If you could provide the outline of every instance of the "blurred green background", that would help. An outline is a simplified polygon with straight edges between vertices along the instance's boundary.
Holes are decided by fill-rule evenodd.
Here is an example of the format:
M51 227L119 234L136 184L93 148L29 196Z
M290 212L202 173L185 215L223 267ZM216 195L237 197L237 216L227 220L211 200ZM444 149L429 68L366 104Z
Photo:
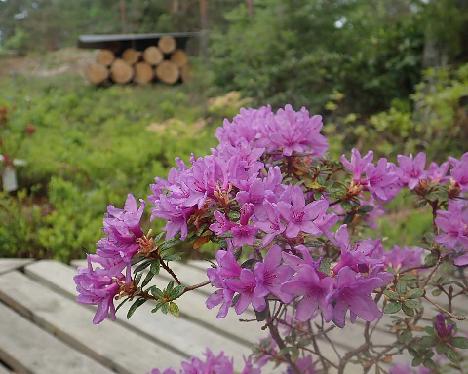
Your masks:
M27 162L18 169L19 191L0 194L0 256L52 257L67 261L94 250L106 204L122 204L129 191L144 199L149 193L148 184L157 176L165 176L177 156L187 160L191 153L202 156L215 144L214 129L244 106L270 104L275 108L291 102L296 109L303 105L324 116L326 133L331 141L330 154L335 157L355 147L394 159L398 153L426 151L431 159L440 163L450 155L457 157L467 150L468 128L468 2L460 0L252 0L242 1L188 0L184 1L104 0L0 0L0 153ZM92 87L82 78L82 69L95 53L74 48L79 34L194 31L201 30L200 38L191 42L189 49L194 67L193 78L190 83L169 87L158 84L145 87L132 86ZM380 221L373 235L383 235L387 244L417 244L424 229L431 224L431 217L424 210L411 210L412 201L403 195L390 206L388 217Z

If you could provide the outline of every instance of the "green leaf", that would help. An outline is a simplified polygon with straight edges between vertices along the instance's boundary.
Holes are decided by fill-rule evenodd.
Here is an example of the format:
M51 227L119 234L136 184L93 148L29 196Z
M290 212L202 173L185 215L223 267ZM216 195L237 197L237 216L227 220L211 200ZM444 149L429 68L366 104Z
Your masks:
M169 305L169 311L173 316L178 317L179 315L179 309L176 303L172 302L170 302Z
M407 343L412 339L412 335L410 331L406 331L399 335L398 337L398 341L400 341L402 343Z
M166 292L170 292L174 287L175 283L174 281L170 281L167 286L166 288Z
M135 268L134 273L136 273L140 272L150 265L151 264L151 260L146 260L141 263Z
M445 354L448 359L454 363L458 363L459 359L459 355L454 351L449 349Z
M166 303L163 301L157 301L154 308L151 311L151 313L155 313Z
M163 297L164 296L163 291L158 288L159 287L154 286L152 288L151 286L150 292L155 298L159 299Z
M413 367L418 366L422 363L423 358L419 356L415 356L417 357L414 357L411 363L411 364Z
M409 308L403 304L402 307L402 309L405 314L406 315L410 317L413 317L414 315L415 314L413 309Z
M435 339L435 337L433 336L424 336L419 339L419 345L424 348L428 348L433 346Z
M252 269L254 265L257 261L257 260L252 258L247 260L241 264L241 268Z
M414 298L418 298L423 296L424 295L424 291L423 289L415 288L416 289L411 289L408 294L407 297L412 299Z
M178 297L184 292L185 286L181 284L178 284L171 292L171 296L172 298L176 298Z
M393 314L398 313L401 309L401 304L397 302L390 302L385 306L383 311L384 311L385 314Z
M423 365L428 368L435 369L436 367L436 365L434 361L430 358L426 358L423 362Z
M160 261L158 260L156 260L152 262L150 268L150 272L155 275L159 274L160 268Z
M442 290L438 288L437 288L433 290L432 290L431 294L434 296L440 296L442 292Z
M165 314L167 314L169 310L169 305L168 303L164 303L161 307L161 311Z
M127 314L127 319L131 318L133 314L134 314L138 307L139 307L145 303L146 301L147 300L143 298L139 298L133 303L129 310Z
M434 253L430 253L432 254L428 254L424 259L424 265L428 266L432 266L436 265L436 264L438 260L438 256Z
M431 326L426 326L425 328L424 326L424 331L429 335L435 335L435 331L433 327Z
M164 230L163 232L160 233L154 237L154 241L155 243L160 241L163 237L165 234Z
M320 261L320 264L319 269L322 273L326 274L330 274L332 259L330 258L325 258Z
M177 261L181 260L181 256L178 254L169 254L171 255L162 256L162 259L166 261Z
M407 290L407 283L405 281L401 281L401 280L397 283L396 287L396 291L401 295L405 294Z
M384 296L385 294L389 299L394 300L398 300L399 298L399 294L391 290L385 290L384 292Z
M468 338L462 337L455 337L451 340L451 344L455 347L461 349L468 349Z
M419 308L420 307L420 303L419 300L411 299L404 301L404 305L408 308L413 309Z
M151 272L148 272L143 281L141 284L141 287L143 287L147 285L152 279L154 276L155 275Z
M140 272L136 274L134 280L135 284L138 285L141 279L143 273L141 272Z

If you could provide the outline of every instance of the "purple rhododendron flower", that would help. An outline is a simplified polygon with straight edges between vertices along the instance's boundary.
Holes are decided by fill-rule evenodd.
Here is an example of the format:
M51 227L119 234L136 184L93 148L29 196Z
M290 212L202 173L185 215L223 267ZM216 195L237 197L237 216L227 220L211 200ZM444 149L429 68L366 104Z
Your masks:
M255 310L260 312L264 310L266 306L265 297L263 294L263 289L256 289L256 285L257 283L253 271L246 269L242 269L239 279L234 279L225 281L229 288L239 293L240 296L235 306L236 313L240 315L247 309L250 304L252 304Z
M233 374L234 372L233 359L226 356L223 351L216 355L208 349L206 353L205 352L206 359L204 360L196 357L192 357L186 361L181 362L181 369L180 374Z
M300 372L302 374L316 374L315 365L311 355L307 355L309 356L304 356L296 359L295 362L296 366ZM293 374L294 372L292 368L288 368L285 374Z
M438 210L435 222L441 232L436 237L436 241L449 249L454 251L456 257L454 263L458 266L464 266L468 264L467 260L468 248L468 203L464 200L451 200L449 203L448 210Z
M351 158L349 162L343 154L340 158L341 163L344 167L353 174L353 180L355 183L364 184L367 182L365 180L361 183L361 177L371 163L373 158L373 152L369 151L363 158L360 153L357 149L353 148L351 152Z
M141 217L145 206L141 199L139 208L137 202L133 195L129 194L126 201L124 208L120 209L113 206L108 206L104 221L103 230L107 236L98 241L97 248L97 255L103 258L107 258L112 259L116 266L115 271L119 274L126 266L130 266L132 259L140 248L137 239L143 236L143 232L140 226Z
M383 201L389 201L397 194L398 190L399 177L393 165L384 158L378 159L377 166L370 164L366 170L366 174L368 183L367 188L372 194L374 198Z
M240 220L238 224L233 224L231 231L233 235L233 242L234 246L239 247L246 244L249 245L253 245L254 243L256 234L258 230L253 226L248 223L253 213L254 208L253 204L246 204L242 206L241 211Z
M268 202L264 202L264 210L265 214L263 220L255 221L254 224L255 226L266 234L261 242L265 246L272 242L274 238L283 233L286 229L286 225L282 222L280 213L276 205L272 204Z
M221 235L231 230L231 229L234 225L225 215L218 211L214 212L215 223L211 224L209 228L212 231L217 235Z
M447 175L449 167L449 162L445 162L439 166L436 162L432 162L429 167L426 171L426 176L431 182L436 183L442 183L446 181L447 179Z
M455 332L454 327L455 329L455 324L447 321L446 317L442 314L440 313L435 317L434 324L434 328L439 338L446 341L450 339L451 339Z
M396 272L408 269L422 265L422 256L424 249L417 247L404 247L394 246L391 250L384 252L384 262L386 266L391 266Z
M282 216L287 221L286 236L289 238L294 238L302 231L310 234L317 235L321 234L321 231L314 222L318 218L325 213L329 205L328 201L324 200L320 200L306 205L304 193L299 186L292 186L290 190L290 197L289 201L280 201L277 205L278 209Z
M388 373L391 374L430 374L432 373L431 369L423 367L419 367L419 368L413 370L409 364L398 363L396 364L395 364L390 368Z
M455 182L457 186L459 186L461 191L464 192L468 191L468 152L465 152L459 160L452 158L448 159L452 167L450 174L451 178Z
M382 312L377 307L371 296L371 292L375 289L383 285L383 280L377 277L366 278L361 276L349 268L345 267L339 271L336 279L335 290L332 295L333 313L333 321L337 326L342 327L345 325L345 317L349 309L352 323L358 317L368 321L372 321L382 316Z
M215 268L211 268L207 270L207 274L210 281L214 287L219 288L207 299L206 304L209 310L221 304L217 317L218 318L225 318L232 303L232 300L235 292L226 285L226 280L239 278L242 269L231 252L222 250L218 250L215 255L218 266Z
M293 271L289 266L281 264L282 260L282 249L277 245L273 245L268 251L263 261L255 264L254 271L256 285L255 291L258 296L267 296L270 292L282 300L286 297L281 289L282 284L291 278Z
M104 269L100 268L94 269L92 262L92 256L88 255L88 266L85 268L78 268L78 274L73 278L76 285L76 289L78 293L77 299L78 303L96 305L99 307L93 320L93 324L98 324L106 318L115 319L115 307L113 303L114 297L119 293L120 287L118 281L124 283L126 278L122 275L110 274ZM131 280L128 272L126 281Z
M284 108L277 111L274 116L274 120L265 124L265 130L271 143L268 148L273 151L276 150L281 150L284 156L290 156L295 152L302 153L309 152L316 156L322 156L328 148L328 141L320 132L323 126L322 117L317 115L310 117L308 111L303 107L297 113L289 103Z
M420 152L413 159L413 155L408 156L398 155L397 159L399 163L399 174L401 182L408 186L409 190L413 190L419 182L426 177L425 169L426 157L425 153Z
M314 316L317 310L321 311L326 321L331 321L332 311L330 301L331 293L333 286L333 279L329 277L324 277L320 278L315 269L311 265L305 264L299 267L299 269L292 280L283 284L282 291L294 296L302 296L302 297L297 306L295 318L296 318L300 321L304 321L308 320Z

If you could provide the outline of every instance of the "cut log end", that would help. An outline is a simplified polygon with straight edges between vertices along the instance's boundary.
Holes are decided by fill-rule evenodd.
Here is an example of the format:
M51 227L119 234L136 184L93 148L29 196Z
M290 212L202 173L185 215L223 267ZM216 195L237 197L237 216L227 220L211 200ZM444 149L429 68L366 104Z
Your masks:
M192 78L192 69L190 65L188 64L186 64L180 67L180 75L182 82L187 83L185 82L189 82Z
M91 63L86 67L85 74L87 79L91 84L95 85L99 85L106 81L107 80L109 76L109 72L107 68L107 67L102 64L98 63Z
M124 84L129 83L132 79L134 75L134 70L132 66L128 64L125 60L117 58L112 64L111 67L111 77L114 82L120 84Z
M165 60L158 65L156 69L156 75L159 80L167 84L174 84L177 82L179 75L179 71L176 64L168 60Z
M132 48L129 48L124 51L122 55L122 59L126 61L128 64L132 65L138 62L138 61L140 54L141 53Z
M151 66L151 65L146 62L140 62L135 65L135 82L138 84L143 85L148 83L151 82L154 76L153 70Z
M144 52L143 53L143 59L148 63L152 65L156 65L160 63L163 59L163 55L159 49L155 46L151 46L147 48L146 48Z
M176 48L176 41L174 37L170 36L164 36L159 39L158 46L161 51L166 54L169 54L173 52Z
M171 57L171 61L175 63L179 68L187 64L188 63L188 59L187 55L184 51L180 50L176 50L172 56Z
M107 66L111 65L115 58L115 56L113 52L109 50L99 50L96 56L96 62L105 66Z

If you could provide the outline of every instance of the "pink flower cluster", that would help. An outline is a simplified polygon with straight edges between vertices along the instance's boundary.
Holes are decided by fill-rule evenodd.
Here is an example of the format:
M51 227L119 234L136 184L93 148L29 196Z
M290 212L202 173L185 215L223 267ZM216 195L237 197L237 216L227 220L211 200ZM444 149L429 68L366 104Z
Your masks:
M122 286L131 282L131 262L139 248L138 239L144 235L139 223L145 207L143 201L139 206L133 195L129 194L123 209L116 208L113 206L109 206L103 222L103 230L106 236L98 241L96 254L87 256L88 268L80 268L74 279L77 287L78 295L77 299L79 303L99 305L93 322L96 324L107 318L115 319L115 308L113 302L114 297L118 294ZM121 274L125 269L126 275Z
M218 354L214 354L211 350L207 349L205 356L205 360L197 357L191 357L187 360L182 362L179 372L172 368L162 370L158 369L153 369L150 374L229 374L235 374L233 359L225 355L222 351ZM261 370L253 364L251 360L245 360L244 367L240 374L260 374Z

